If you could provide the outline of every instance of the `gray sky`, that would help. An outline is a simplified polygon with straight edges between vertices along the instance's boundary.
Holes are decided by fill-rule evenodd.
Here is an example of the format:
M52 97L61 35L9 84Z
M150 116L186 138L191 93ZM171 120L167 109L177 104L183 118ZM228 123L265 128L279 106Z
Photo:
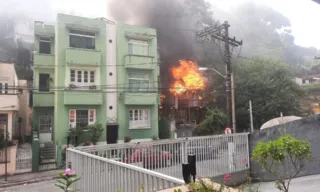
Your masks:
M290 19L292 27L292 32L295 37L295 43L302 46L312 46L316 47L320 49L320 27L319 23L320 13L320 5L315 3L310 0L254 0L257 2L265 4L271 7L280 12L284 15ZM107 6L106 4L107 0L51 0L52 9L57 12L69 13L73 13L77 15L91 17L107 17ZM250 0L209 0L222 9L228 11L231 7Z

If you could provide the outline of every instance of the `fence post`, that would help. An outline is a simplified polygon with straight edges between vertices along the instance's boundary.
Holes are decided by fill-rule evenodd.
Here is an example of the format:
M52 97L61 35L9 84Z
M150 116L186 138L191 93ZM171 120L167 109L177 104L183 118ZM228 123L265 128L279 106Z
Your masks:
M192 154L188 155L188 162L190 170L190 175L194 176L193 177L193 182L195 182L196 178L196 156L195 154Z
M32 145L32 172L37 172L39 171L40 161L40 143L38 138L34 138L34 134L33 136Z
M188 162L188 149L187 151L188 143L188 138L185 138L187 139L183 141L181 149L182 151L181 150L182 158L182 162L183 164L187 164Z
M234 144L233 139L234 141L233 137L235 136L230 136L230 138L228 142L228 159L229 171L232 172L233 172L235 168L234 163Z

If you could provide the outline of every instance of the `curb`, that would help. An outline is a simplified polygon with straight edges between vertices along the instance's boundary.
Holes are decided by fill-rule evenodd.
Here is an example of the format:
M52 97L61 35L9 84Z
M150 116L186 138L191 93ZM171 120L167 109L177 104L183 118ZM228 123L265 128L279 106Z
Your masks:
M57 176L52 176L54 177L49 177L39 178L31 180L19 181L12 183L6 183L0 184L0 189L4 189L10 187L17 186L21 185L28 184L36 183L46 181L54 180L60 178Z

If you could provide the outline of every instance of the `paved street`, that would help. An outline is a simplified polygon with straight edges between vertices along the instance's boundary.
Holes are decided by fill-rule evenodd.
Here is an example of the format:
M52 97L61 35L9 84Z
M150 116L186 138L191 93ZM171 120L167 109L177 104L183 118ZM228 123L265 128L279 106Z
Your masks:
M319 191L320 187L320 175L312 175L314 176L309 176L297 178L293 180L289 190L291 192L314 192ZM276 189L274 183L270 182L271 183L262 183L260 187L261 191L262 192L278 192L280 191Z
M297 192L308 191L312 192L314 191L318 191L320 187L320 175L313 175L315 176L310 176L302 177L294 179L291 185L290 192ZM58 192L62 191L58 189L54 186L55 181L53 180L51 181L47 181L39 183L36 183L24 186L20 186L12 187L5 189L0 189L0 192L44 192L42 191L49 192ZM261 191L262 192L278 192L278 190L274 188L274 183L270 182L271 183L262 183L260 187Z
M10 187L5 189L1 189L0 187L0 192L45 192L61 192L61 189L59 189L54 186L55 182L55 180L50 180L52 181L47 181L38 183L34 183L29 185L24 185L20 186Z

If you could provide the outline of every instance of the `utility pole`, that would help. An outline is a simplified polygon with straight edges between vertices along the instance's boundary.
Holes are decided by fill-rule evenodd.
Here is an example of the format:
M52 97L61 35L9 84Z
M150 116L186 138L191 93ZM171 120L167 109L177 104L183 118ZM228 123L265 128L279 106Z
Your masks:
M232 121L233 131L235 134L236 130L236 120L235 105L235 98L234 83L234 73L231 73L231 86L232 102Z
M253 133L254 132L253 123L252 106L252 103L250 99L249 101L249 105L250 117L250 121L251 133Z
M201 39L203 40L207 40L216 39L216 40L224 42L224 51L223 60L226 66L226 90L227 96L226 94L227 100L227 126L231 126L232 124L233 132L236 133L235 120L235 115L232 111L235 107L232 98L233 93L231 92L235 89L232 89L233 86L231 80L232 69L231 66L231 60L230 45L236 47L242 45L242 41L238 41L234 38L236 37L230 38L229 36L229 32L228 30L230 26L226 20L222 25L207 28L201 31L197 32L197 37L203 38Z

